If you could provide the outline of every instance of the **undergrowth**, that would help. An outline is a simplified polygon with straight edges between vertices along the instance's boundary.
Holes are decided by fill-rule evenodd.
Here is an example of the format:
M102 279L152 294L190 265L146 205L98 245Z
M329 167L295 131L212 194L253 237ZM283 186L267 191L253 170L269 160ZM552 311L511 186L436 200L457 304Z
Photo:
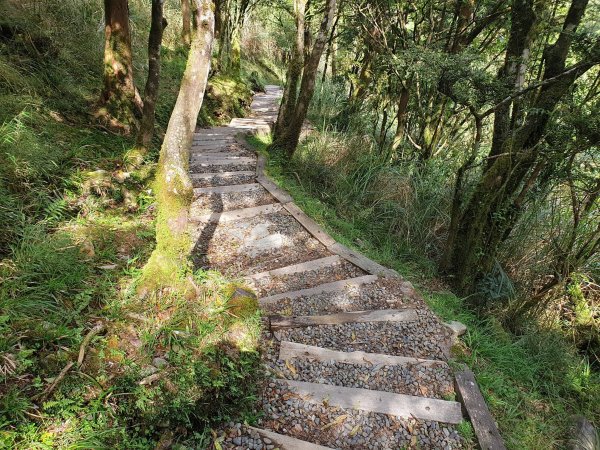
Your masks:
M18 3L12 0L0 5L0 270L0 448L154 448L160 438L161 445L181 443L201 447L208 439L212 424L245 414L245 406L253 400L258 363L257 342L260 325L255 300L238 297L237 285L215 273L199 271L189 276L196 292L191 296L176 292L141 299L134 293L137 279L154 246L155 228L154 194L150 188L161 140L178 92L188 52L178 45L178 5L165 4L165 13L169 22L162 51L162 66L155 139L142 167L134 172L125 171L127 155L134 145L134 136L115 135L95 122L92 112L100 93L103 43L101 1ZM244 72L241 76L220 75L213 77L199 125L219 124L244 113L249 105L251 79L265 77ZM130 3L136 84L142 87L145 79L149 2L134 0Z
M316 131L299 147L292 161L281 159L276 155L270 155L267 169L271 177L291 194L297 204L337 240L398 271L420 289L432 309L443 319L462 321L469 329L454 357L472 368L508 447L514 449L562 448L566 446L572 415L581 414L599 424L600 377L567 341L556 324L541 326L533 323L518 336L508 332L493 315L483 318L470 309L467 299L457 298L436 275L435 264L428 255L441 241L435 230L442 204L448 201L447 194L421 178L417 172L406 173L402 167L394 168L389 185L384 187L378 181L378 177L389 174L366 144L360 144L340 134L332 135L327 131ZM262 135L249 138L250 144L265 155L271 136ZM349 164L345 159L355 146L360 149ZM438 168L439 180L443 186L443 169Z

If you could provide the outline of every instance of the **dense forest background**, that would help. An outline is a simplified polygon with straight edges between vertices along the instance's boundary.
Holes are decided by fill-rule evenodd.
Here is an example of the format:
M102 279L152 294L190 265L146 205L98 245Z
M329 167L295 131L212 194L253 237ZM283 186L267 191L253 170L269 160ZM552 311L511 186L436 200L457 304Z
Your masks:
M440 316L465 321L470 331L455 357L471 365L510 448L561 448L572 414L583 414L597 424L600 395L600 207L600 5L597 0L531 1L284 1L219 0L214 8L216 28L208 84L197 125L219 125L248 112L251 96L268 82L286 87L274 135L251 138L251 142L270 153L270 173L339 240L398 270L418 285ZM258 312L230 301L236 285L218 274L181 270L187 289L176 283L156 296L140 289L149 277L145 268L160 236L156 179L160 147L177 97L196 28L191 20L197 0L117 0L4 1L0 5L0 379L0 442L8 448L107 448L151 448L175 443L200 447L210 442L212 426L236 416L252 421L253 384L260 375L257 350L260 324ZM118 27L110 37L104 26L125 10L128 32ZM150 384L167 353L170 364L161 383Z

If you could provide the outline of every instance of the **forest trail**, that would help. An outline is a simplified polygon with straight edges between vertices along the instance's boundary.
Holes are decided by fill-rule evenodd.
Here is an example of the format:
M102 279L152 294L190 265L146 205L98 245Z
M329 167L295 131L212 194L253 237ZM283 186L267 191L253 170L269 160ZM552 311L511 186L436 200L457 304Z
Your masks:
M194 261L197 267L212 268L235 277L243 277L258 295L266 325L263 340L263 363L271 376L260 391L258 428L231 423L221 430L217 440L222 448L253 449L319 449L325 448L380 449L403 448L463 448L466 444L456 429L462 418L461 405L454 400L454 376L447 362L453 333L434 315L411 285L396 273L337 243L293 203L291 198L264 175L265 159L246 147L239 132L267 130L276 116L281 92L277 86L266 86L266 94L257 94L252 102L252 117L232 120L229 126L197 130L191 152L190 169L195 188L192 216L195 232Z

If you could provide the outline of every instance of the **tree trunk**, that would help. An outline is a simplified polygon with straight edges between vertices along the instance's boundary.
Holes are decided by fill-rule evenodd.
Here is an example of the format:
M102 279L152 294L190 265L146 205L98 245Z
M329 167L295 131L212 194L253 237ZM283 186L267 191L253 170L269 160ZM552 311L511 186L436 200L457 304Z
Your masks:
M506 237L506 231L511 229L519 218L520 210L515 202L522 201L519 194L540 160L544 157L540 144L546 130L551 113L578 78L597 63L593 56L600 48L598 42L587 59L574 66L560 80L542 87L522 124L497 138L502 141L492 146L491 153L498 152L484 170L463 211L455 213L460 217L455 231L448 238L449 246L445 257L458 290L464 293L473 292L478 278L490 270L500 244ZM542 80L550 80L565 71L565 64L573 38L587 4L587 0L572 0L562 31L556 42L544 51L546 68ZM515 20L511 31L522 24Z
M274 129L274 141L279 136L283 135L292 120L296 104L298 87L304 64L304 40L305 16L306 0L295 0L294 4L296 27L296 35L295 44L286 76L286 81L277 119Z
M403 86L401 90L400 97L398 104L396 132L393 140L391 148L394 153L397 150L403 142L405 129L406 125L407 109L409 98L409 89Z
M191 41L191 19L190 0L181 0L182 25L182 40L185 45L189 46Z
M327 36L333 22L336 8L336 0L327 0L324 18L321 24L320 29L312 49L309 59L305 64L299 92L293 117L289 125L282 135L276 137L273 143L273 147L283 149L289 157L293 156L298 144L303 123L306 118L310 102L314 93L318 66L322 54L327 41Z
M188 171L190 149L209 74L214 33L214 12L212 0L192 0L193 15L190 51L177 100L170 118L160 153L155 184L158 209L156 230L157 240L156 247L145 267L140 285L140 294L166 286L173 286L183 282L180 276L188 266L188 255L192 245L187 228L189 208L193 194L192 184Z
M142 158L150 146L154 131L155 113L156 103L158 96L160 73L160 55L163 32L166 25L166 21L163 16L163 6L164 0L152 0L152 15L148 46L148 56L149 60L148 73L144 94L144 102L142 118L137 137L136 153L132 162L136 166L140 164Z
M507 91L511 93L520 89L519 75L524 69L529 49L530 37L535 20L532 0L517 0L513 3L511 18L512 25L506 52L504 64L500 70L498 76L506 87ZM500 152L511 126L511 105L508 103L498 108L494 115L492 149L488 163L488 167L492 164L494 159Z
M99 114L106 116L110 126L120 129L127 133L137 126L137 122L135 114L140 112L136 103L136 91L133 78L133 69L128 4L128 0L104 0L105 14L105 41L104 64L104 86L99 103L106 109Z

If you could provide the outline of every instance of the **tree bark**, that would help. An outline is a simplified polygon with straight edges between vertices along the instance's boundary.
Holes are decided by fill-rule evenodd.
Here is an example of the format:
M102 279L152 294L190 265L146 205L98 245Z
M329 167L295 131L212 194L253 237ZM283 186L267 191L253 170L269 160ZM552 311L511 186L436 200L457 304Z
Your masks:
M103 78L104 86L99 103L106 109L99 114L106 116L110 126L121 129L127 133L137 126L136 113L140 113L141 105L136 103L136 91L133 78L133 68L128 4L128 0L104 0L105 16L105 36L104 69Z
M506 237L506 230L510 230L519 218L520 209L515 202L520 202L519 193L543 156L540 144L546 130L551 113L578 78L599 62L597 52L600 48L600 43L596 43L588 58L575 66L564 76L554 83L543 85L522 124L495 139L501 139L490 152L498 152L484 170L463 210L458 213L460 217L456 230L447 240L453 244L448 246L449 254L445 257L458 290L464 293L473 292L477 279L490 270L500 244ZM550 79L565 71L565 65L574 34L585 10L588 0L572 0L562 31L556 42L544 51L546 67L542 80ZM513 27L519 26L519 21L513 21Z
M163 6L164 0L152 0L152 14L148 45L148 54L149 62L147 79L144 92L144 103L141 123L137 138L136 154L134 164L138 166L143 156L146 152L151 143L154 131L156 102L158 97L160 74L160 60L161 46L164 28L166 25L166 21L163 16Z
M309 58L304 67L300 88L293 117L289 125L282 135L276 136L272 147L285 150L288 157L293 156L298 144L303 123L306 118L310 102L314 93L318 66L321 57L326 44L329 31L332 25L336 9L336 0L327 0L325 8L325 14L312 50Z
M177 100L170 118L160 153L155 184L158 207L157 222L157 242L156 247L144 269L143 277L140 283L140 294L184 281L179 277L188 267L188 254L192 246L187 228L189 208L193 194L192 183L188 173L189 154L198 116L203 100L209 74L214 33L214 12L212 0L193 0L192 5L193 15L190 51Z
M189 47L191 40L191 15L190 0L181 0L182 25L182 40L185 45Z
M294 0L294 7L296 26L296 33L295 44L286 76L286 81L277 119L274 129L274 140L283 135L291 122L296 105L298 86L301 77L304 64L304 40L305 17L306 0Z

